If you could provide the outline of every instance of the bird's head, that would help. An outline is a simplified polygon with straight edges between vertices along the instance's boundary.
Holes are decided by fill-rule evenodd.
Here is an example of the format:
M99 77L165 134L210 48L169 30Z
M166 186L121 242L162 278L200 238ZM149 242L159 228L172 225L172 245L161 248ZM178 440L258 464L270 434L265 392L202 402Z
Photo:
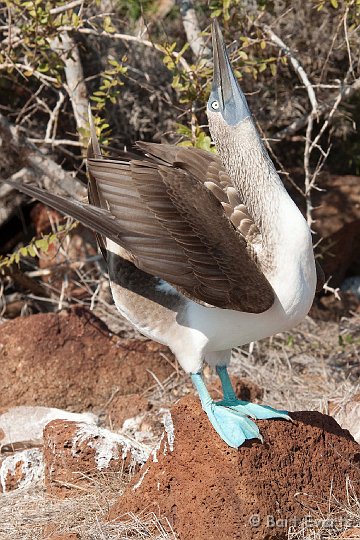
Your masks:
M223 38L219 25L215 18L212 28L213 56L214 71L212 88L207 105L207 113L211 131L212 126L221 124L224 126L235 126L251 116L249 108L245 97L239 85L232 69Z

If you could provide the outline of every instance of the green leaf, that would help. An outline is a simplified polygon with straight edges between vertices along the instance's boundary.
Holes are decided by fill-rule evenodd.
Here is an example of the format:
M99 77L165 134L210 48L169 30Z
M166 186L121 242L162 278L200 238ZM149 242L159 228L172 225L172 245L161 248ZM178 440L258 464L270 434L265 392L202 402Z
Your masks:
M260 73L266 70L266 63L262 63L261 65L260 63L258 70L259 70L259 74Z
M277 72L277 65L274 63L272 63L269 65L272 76L275 76Z
M178 142L177 146L184 147L191 147L193 146L191 142L192 141L183 141L179 143Z
M114 33L116 32L116 28L113 27L112 21L110 16L105 16L103 20L103 28L105 32L110 33Z

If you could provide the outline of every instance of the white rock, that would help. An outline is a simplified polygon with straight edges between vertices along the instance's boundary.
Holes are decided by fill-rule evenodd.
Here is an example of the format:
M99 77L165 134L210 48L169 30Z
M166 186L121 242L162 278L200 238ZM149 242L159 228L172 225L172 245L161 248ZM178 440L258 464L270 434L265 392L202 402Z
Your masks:
M80 414L58 409L39 406L18 406L9 409L0 415L0 450L8 446L12 449L22 448L42 443L43 434L43 430L46 424L53 420L58 419L70 420L78 422L85 422L91 424L97 424L98 419L94 414L88 413L84 413Z
M96 426L84 423L79 423L77 431L72 441L72 454L75 456L77 452L77 446L84 443L91 448L95 448L95 462L98 470L106 469L112 459L118 459L120 456L119 451L124 460L129 452L131 459L131 464L144 464L148 458L151 450L146 446L121 434L112 432L106 429L100 428Z
M335 407L331 414L343 429L347 429L358 443L360 444L360 394L357 394L344 404L340 404Z
M34 448L16 452L3 460L0 467L0 484L2 492L5 493L10 490L9 486L11 485L11 489L25 489L31 484L36 482L42 479L44 474L44 468L43 455L40 449ZM15 476L15 482L10 480Z

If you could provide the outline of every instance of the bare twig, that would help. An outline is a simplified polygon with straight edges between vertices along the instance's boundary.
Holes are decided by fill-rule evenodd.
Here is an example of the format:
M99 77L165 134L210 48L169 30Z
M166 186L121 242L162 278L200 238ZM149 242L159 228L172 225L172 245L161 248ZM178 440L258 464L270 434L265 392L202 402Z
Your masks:
M339 288L334 288L328 285L329 282L332 276L330 276L330 277L323 286L323 290L326 292L329 292L333 294L337 300L341 301L341 298L339 294L340 290Z
M112 39L129 42L133 42L155 49L163 54L167 54L166 50L160 45L148 40L143 39L133 35L118 33L110 33L103 31L98 31L94 29L88 28L79 28L75 30L81 34L89 35L93 35L97 37L106 37ZM192 70L190 66L183 56L173 50L172 54L186 72L192 77ZM64 31L75 31L71 26L63 26L58 29Z
M56 135L56 133L57 123L60 110L65 98L62 92L59 92L59 97L55 107L54 107L53 111L51 111L49 119L46 130L45 137L46 140L50 139L53 143Z
M312 210L313 210L311 198L311 175L310 170L311 140L313 127L314 115L314 110L308 115L308 122L306 132L304 155L305 190L306 210L306 220L310 228L313 222L312 215Z
M348 34L348 25L347 27L348 19L347 21L349 10L349 6L347 5L345 9L345 11L343 19L344 33L347 51L349 62L349 70L350 72L353 76L355 79L354 73L352 57Z
M43 183L46 188L64 195L70 195L79 198L84 197L85 193L85 189L79 181L71 174L65 170L48 156L44 154L26 138L20 134L20 130L16 127L11 125L4 116L0 112L0 138L2 142L1 148L19 169L26 166L32 174Z
M73 0L67 4L53 8L50 10L50 14L52 15L56 15L68 10L73 9L73 8L83 4L84 0Z
M84 75L79 52L77 45L68 32L65 31L60 33L58 37L52 41L51 46L58 54L63 61L65 66L65 73L67 84L64 86L68 93L70 98L79 135L80 142L81 142L88 127L87 114L88 102L86 86L84 80Z
M269 37L271 41L279 47L288 57L296 72L306 88L313 112L317 113L319 107L313 86L310 82L308 77L305 71L302 66L298 60L294 55L288 46L276 35L270 27L265 26L265 31Z
M17 63L7 61L9 62L4 62L0 64L0 71L4 70L15 69L26 79L32 75L34 76L47 86L55 85L59 84L56 78L46 75L34 69L31 65L27 64Z
M190 0L180 0L178 2L180 9L182 20L188 43L196 58L201 57L208 56L212 55L210 49L206 46L205 41L202 35L198 19L193 4Z
M335 113L339 106L342 99L342 95L340 92L336 99L332 108L329 113L328 117L327 118L324 122L319 132L313 141L310 148L310 152L317 145L321 137L331 122L332 119Z
M43 145L44 144L48 144L52 146L53 147L65 145L67 146L82 147L84 146L82 142L72 140L68 139L56 139L45 137L44 139L38 138L28 138L28 141L35 144L39 144Z

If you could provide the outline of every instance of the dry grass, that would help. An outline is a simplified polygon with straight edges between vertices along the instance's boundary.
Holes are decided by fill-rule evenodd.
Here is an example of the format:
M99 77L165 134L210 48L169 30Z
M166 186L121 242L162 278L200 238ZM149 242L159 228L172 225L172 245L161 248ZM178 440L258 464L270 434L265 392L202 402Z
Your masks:
M117 540L128 539L139 540L145 538L149 540L174 540L175 536L167 520L151 513L138 516L127 514L121 522L110 522L106 520L106 516L112 504L123 492L126 485L122 476L115 474L98 475L89 489L78 496L62 500L47 497L43 489L39 485L31 490L10 492L0 496L0 540L44 540L53 534L58 533L75 532L80 534L82 540Z
M346 503L340 503L331 493L329 496L327 512L313 511L308 516L297 523L290 525L288 533L288 540L336 540L341 538L344 533L349 532L353 529L359 529L355 535L347 536L348 539L359 540L360 536L360 501L350 482L347 480L347 498ZM316 501L310 501L310 504L316 506Z
M344 320L340 324L331 322L316 322L309 317L294 330L254 344L252 347L235 351L232 366L232 372L242 376L247 376L265 390L264 401L277 407L292 410L318 410L322 412L328 412L328 402L341 399L346 400L359 389L357 370L360 366L359 344L360 330L360 315L356 319ZM340 338L342 332L347 336L346 340Z

